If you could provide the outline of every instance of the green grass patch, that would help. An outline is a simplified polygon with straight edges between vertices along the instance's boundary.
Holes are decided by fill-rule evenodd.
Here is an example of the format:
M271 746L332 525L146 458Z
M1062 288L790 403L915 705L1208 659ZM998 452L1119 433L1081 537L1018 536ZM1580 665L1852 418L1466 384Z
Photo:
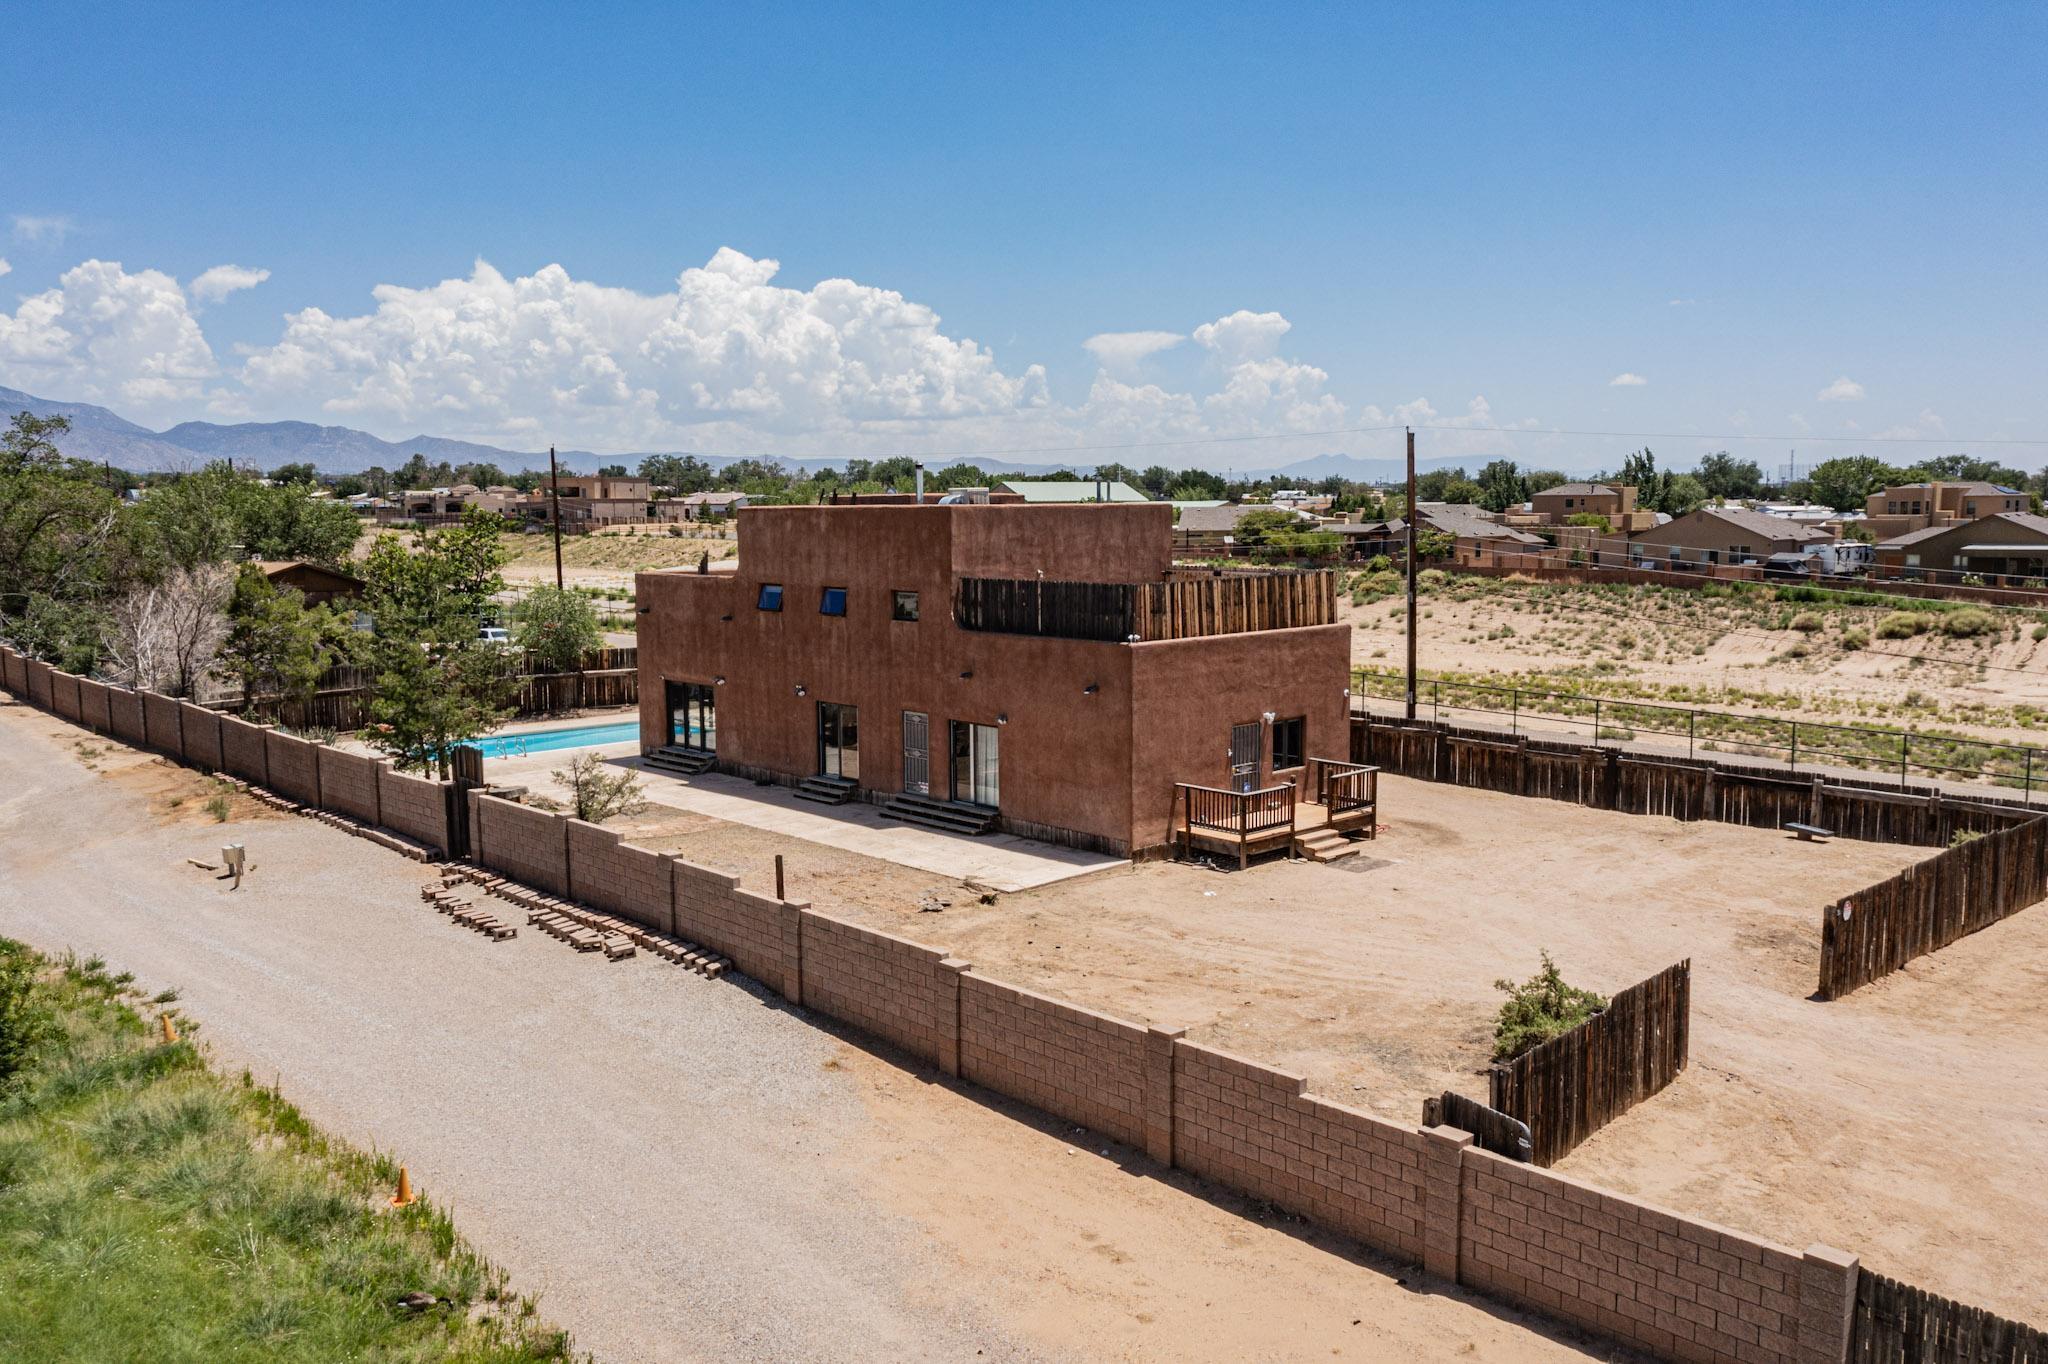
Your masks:
M19 944L0 939L0 980L27 978L26 991L0 990L0 1038L24 1038L12 1075L0 1078L0 1295L0 1357L23 1364L86 1360L206 1361L210 1364L321 1364L337 1360L403 1361L407 1364L493 1364L570 1358L566 1335L541 1323L531 1300L513 1297L502 1275L463 1243L448 1218L424 1200L398 1211L387 1207L396 1165L324 1136L273 1091L215 1075L189 1037L196 1025L180 1020L181 1041L165 1044L128 978L108 975L103 961L49 963ZM423 1311L408 1310L399 1299L417 1292L440 1300Z

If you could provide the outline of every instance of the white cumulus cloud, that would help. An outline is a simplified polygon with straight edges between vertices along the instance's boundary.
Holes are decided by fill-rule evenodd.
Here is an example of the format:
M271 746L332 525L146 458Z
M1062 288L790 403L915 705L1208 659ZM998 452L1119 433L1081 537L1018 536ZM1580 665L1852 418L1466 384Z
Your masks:
M1609 382L1609 387L1639 387L1647 385L1648 380L1641 375L1631 372L1624 372L1614 376Z
M1228 364L1270 357L1276 353L1281 339L1293 325L1278 312L1255 313L1240 309L1232 314L1197 327L1192 338Z
M1817 393L1816 400L1823 402L1849 402L1862 400L1865 396L1865 386L1843 375Z
M66 215L38 215L16 214L11 219L13 236L16 240L33 245L59 245L74 232L74 221Z
M1099 333L1082 342L1104 368L1120 373L1129 373L1150 356L1179 345L1188 338L1183 334L1169 331L1148 330L1140 331Z
M0 313L0 376L10 385L43 395L114 404L125 414L146 419L185 411L219 372L215 358L191 312L185 292L173 277L155 270L126 271L120 263L89 260L64 273L55 288L24 298L14 314Z
M223 264L208 269L192 280L189 291L194 299L204 302L218 301L237 291L253 288L270 279L270 270L244 267L231 264Z

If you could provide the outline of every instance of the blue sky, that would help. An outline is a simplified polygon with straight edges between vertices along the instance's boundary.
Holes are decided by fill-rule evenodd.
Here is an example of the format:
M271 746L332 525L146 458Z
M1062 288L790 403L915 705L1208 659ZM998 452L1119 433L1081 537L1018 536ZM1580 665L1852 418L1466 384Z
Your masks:
M0 384L111 405L139 420L294 418L514 443L787 452L1000 449L1307 432L1410 421L1617 431L2048 439L2048 105L2039 92L2048 7L1506 7L796 7L26 6L12 8L0 126L11 130L0 212ZM1424 453L1504 453L1542 462L1615 463L1630 440L1426 431ZM1399 448L1385 433L1162 449L1163 462L1223 464ZM1727 441L1652 441L1682 460ZM2003 450L2028 469L2048 461L2047 444Z

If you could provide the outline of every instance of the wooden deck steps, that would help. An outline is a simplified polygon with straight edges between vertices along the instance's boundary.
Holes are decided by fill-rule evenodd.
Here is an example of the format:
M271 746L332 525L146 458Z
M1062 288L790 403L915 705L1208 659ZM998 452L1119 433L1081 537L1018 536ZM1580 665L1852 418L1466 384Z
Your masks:
M1323 827L1297 834L1293 840L1294 852L1312 861L1329 862L1358 854L1361 850L1355 841L1332 828Z
M941 831L979 836L993 831L998 817L996 812L980 806L905 793L894 797L879 809L882 816Z

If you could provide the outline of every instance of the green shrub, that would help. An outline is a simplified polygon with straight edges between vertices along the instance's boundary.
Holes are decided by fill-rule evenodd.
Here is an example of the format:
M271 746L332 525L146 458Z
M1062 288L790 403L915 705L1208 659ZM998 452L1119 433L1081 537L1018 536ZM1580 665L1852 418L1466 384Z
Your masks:
M1853 651L1865 649L1870 644L1870 632L1864 628L1859 626L1845 630L1840 639L1840 646L1847 651Z
M1541 953L1541 970L1520 985L1508 979L1497 979L1494 987L1508 996L1501 1008L1496 1022L1494 1060L1506 1062L1579 1026L1607 1006L1607 998L1565 983L1547 951Z
M1938 623L1941 632L1952 637L1973 637L1996 632L1999 628L1999 622L1992 612L1979 608L1967 608L1944 615Z
M2036 641L2041 641L2048 638L2048 623L2035 625L2031 633L2031 638Z
M1390 571L1392 567L1392 560L1386 554L1377 554L1368 560L1366 567L1369 572L1375 574L1384 573Z
M23 1080L38 1047L53 1034L55 1026L53 1014L34 994L35 965L32 956L18 944L0 938L0 1095L15 1087Z
M1911 612L1893 612L1880 619L1875 628L1876 637L1882 639L1901 639L1913 637L1924 633L1930 628L1931 622L1927 616Z
M1792 617L1789 623L1791 629L1808 633L1821 630L1824 625L1823 617L1815 612L1802 612Z

